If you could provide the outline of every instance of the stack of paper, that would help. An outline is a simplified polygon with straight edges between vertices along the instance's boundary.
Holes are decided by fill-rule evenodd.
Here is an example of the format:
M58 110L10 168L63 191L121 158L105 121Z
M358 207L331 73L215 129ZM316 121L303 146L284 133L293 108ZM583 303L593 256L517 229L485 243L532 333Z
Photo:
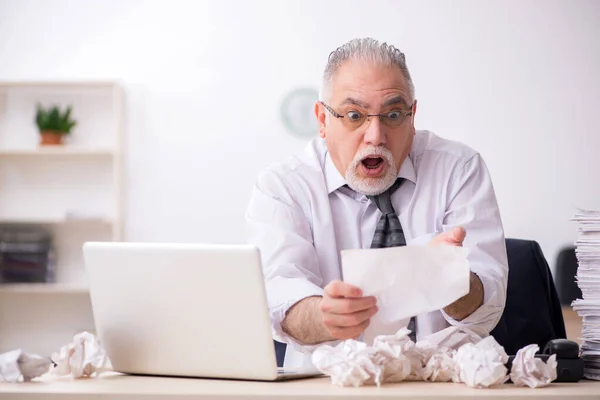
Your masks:
M584 361L584 376L589 379L600 380L600 211L593 211L578 209L573 219L577 224L579 236L575 243L578 262L578 267L576 279L582 294L582 299L578 299L573 302L573 308L583 319L582 337L583 341L581 357Z

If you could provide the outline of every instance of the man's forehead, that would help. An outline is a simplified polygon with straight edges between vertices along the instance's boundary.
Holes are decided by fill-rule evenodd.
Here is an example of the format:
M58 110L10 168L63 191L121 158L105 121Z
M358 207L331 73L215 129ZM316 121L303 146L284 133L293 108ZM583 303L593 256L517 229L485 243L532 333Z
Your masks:
M347 101L357 100L361 102L366 102L370 100L379 99L383 102L395 98L401 97L406 104L410 102L410 95L406 81L400 70L394 66L382 66L370 63L362 62L349 62L342 65L338 70L332 82L331 88L333 97L340 101Z

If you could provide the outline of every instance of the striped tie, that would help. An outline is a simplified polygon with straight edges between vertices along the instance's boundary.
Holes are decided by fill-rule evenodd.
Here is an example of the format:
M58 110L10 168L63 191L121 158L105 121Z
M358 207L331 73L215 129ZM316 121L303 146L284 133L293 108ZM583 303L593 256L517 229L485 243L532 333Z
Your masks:
M391 202L391 196L404 182L404 178L398 178L392 186L382 194L375 196L367 196L370 200L374 202L382 214L377 224L371 246L371 248L383 248L401 246L406 246L406 241L402 226ZM416 330L415 317L412 317L408 326L411 332L410 336L411 340L416 341Z

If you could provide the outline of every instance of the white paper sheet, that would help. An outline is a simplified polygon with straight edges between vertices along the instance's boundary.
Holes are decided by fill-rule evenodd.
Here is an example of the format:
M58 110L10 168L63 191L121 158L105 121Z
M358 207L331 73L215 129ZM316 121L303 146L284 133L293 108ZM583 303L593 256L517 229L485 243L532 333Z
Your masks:
M574 300L572 304L573 308L584 321L579 339L583 339L581 357L584 362L584 377L589 379L600 380L600 326L600 210L594 210L578 209L573 219L577 223L578 237L575 243L578 265L576 278L577 284L582 293L582 297Z
M343 276L344 281L361 288L365 296L376 296L378 301L378 319L384 323L390 323L445 307L469 292L470 271L467 248L447 245L426 246L407 246L378 249L359 249L345 250L341 252Z

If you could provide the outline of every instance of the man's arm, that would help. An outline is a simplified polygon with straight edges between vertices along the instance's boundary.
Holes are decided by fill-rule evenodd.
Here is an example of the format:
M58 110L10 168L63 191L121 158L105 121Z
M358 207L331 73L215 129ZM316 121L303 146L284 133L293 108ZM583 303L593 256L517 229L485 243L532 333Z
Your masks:
M484 298L484 290L482 282L477 275L472 272L470 274L470 292L453 303L443 309L449 316L458 321L465 319L479 308L483 304ZM465 228L458 227L438 235L430 242L431 245L442 244L457 246L462 246L466 236Z
M300 342L305 344L314 345L335 339L329 333L322 322L322 314L320 310L321 297L308 297L298 302L290 308L281 324L282 331Z
M250 243L256 245L260 250L268 302L274 338L303 350L311 350L306 346L336 339L353 338L359 336L369 323L369 319L377 310L375 297L363 297L360 289L349 284L334 280L323 288L323 284L319 262L312 240L311 226L298 202L298 195L290 192L282 178L274 172L261 175L256 183L246 215Z
M374 296L363 297L361 288L336 280L329 283L324 289L324 297L311 297L304 299L291 307L281 325L284 332L303 343L312 345L334 340L344 340L358 337L368 326L371 318L378 310Z
M472 272L470 274L470 290L468 294L462 297L453 303L444 308L444 310L449 316L458 321L462 321L476 311L483 304L484 294L483 284L477 275Z
M260 175L255 184L246 213L248 242L259 248L265 281L265 286L274 339L292 346L302 346L295 337L287 334L282 328L282 323L294 305L300 305L303 299L320 297L324 294L322 278L317 255L312 240L312 234L309 222L305 216L296 196L287 186L280 173L269 170ZM314 317L310 311L300 313L304 323L313 325L310 319ZM301 305L299 311L303 311Z
M490 175L482 158L477 154L465 163L462 168L455 173L448 191L448 205L443 223L444 229L451 232L458 227L464 228L463 244L469 249L468 257L471 270L470 293L442 310L443 315L450 324L470 329L484 337L496 326L504 309L508 275L508 265L504 233L501 218Z

